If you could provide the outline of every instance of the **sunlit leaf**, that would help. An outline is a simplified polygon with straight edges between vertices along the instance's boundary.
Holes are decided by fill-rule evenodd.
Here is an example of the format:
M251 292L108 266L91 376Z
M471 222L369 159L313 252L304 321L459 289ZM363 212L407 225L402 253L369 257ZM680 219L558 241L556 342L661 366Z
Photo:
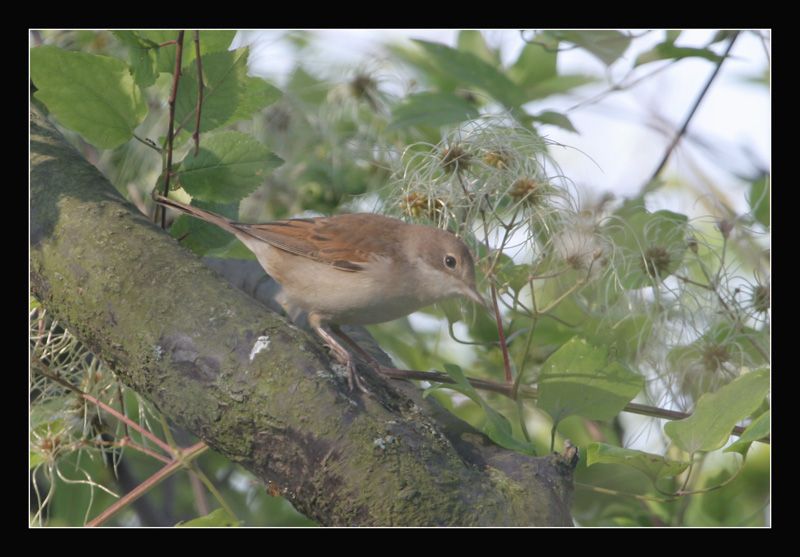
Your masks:
M643 378L620 363L609 359L607 347L601 346L593 346L580 337L573 337L549 357L543 365L539 380L539 395L538 406L544 410L557 422L570 415L579 415L590 419L603 420L611 420L637 395L644 385Z
M490 406L468 381L459 366L446 363L445 368L447 374L457 383L442 385L442 388L452 389L460 392L471 399L485 411L485 421L479 429L500 446L530 455L535 455L535 450L532 444L515 439L512 434L511 426L506 418Z
M766 368L743 375L713 393L707 393L700 398L692 415L686 419L666 423L664 430L677 446L689 453L700 451L713 451L723 446L728 439L734 426L740 421L756 410L762 403L769 390L769 373Z
M755 419L745 430L736 442L724 449L724 452L738 452L744 456L753 442L759 441L769 436L770 432L771 412L768 410Z
M645 474L653 482L663 478L677 476L689 467L689 462L677 461L668 459L663 456L651 453L619 447L603 443L591 443L587 449L587 466L601 463L606 464L622 464L633 468Z
M63 125L81 134L87 141L100 148L114 148L131 139L135 129L143 120L148 111L140 87L136 84L128 66L119 59L65 50L48 45L31 49L31 77L38 90L34 96L44 103Z
M241 200L261 185L270 171L278 167L283 161L250 136L239 132L228 131L204 136L199 153L195 157L193 149L182 162L177 178L185 190L194 197L208 201L223 203Z
M210 53L202 57L202 70L204 81L203 103L201 113L201 131L212 130L223 125L251 117L255 112L268 106L281 97L280 91L262 79L248 76L246 50L233 52L227 51ZM198 97L197 64L191 64L184 69L176 101L176 122L188 131L195 131L195 114Z

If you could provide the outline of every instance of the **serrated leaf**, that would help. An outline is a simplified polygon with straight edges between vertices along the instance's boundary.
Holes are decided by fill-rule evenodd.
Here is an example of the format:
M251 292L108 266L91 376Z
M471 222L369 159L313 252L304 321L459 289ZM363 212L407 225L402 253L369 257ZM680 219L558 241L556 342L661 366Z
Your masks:
M136 32L141 38L151 41L157 45L165 45L157 48L156 59L156 67L159 72L173 73L175 68L176 46L168 43L176 40L179 30L137 30ZM228 50L237 31L217 30L202 30L200 34L200 46L201 56L213 52ZM181 66L185 68L195 63L196 56L193 31L185 31L181 61Z
M128 57L135 82L142 88L146 88L155 83L158 74L156 67L158 52L158 45L149 40L142 37L135 31L113 31L112 33L124 44L128 47L129 51Z
M205 132L236 121L251 117L255 112L268 106L280 98L280 91L262 79L248 76L246 49L234 52L213 52L202 57L204 87L200 129ZM195 131L195 113L198 95L197 73L198 69L196 63L184 68L176 101L176 121L189 131Z
M635 67L658 60L671 59L677 60L690 57L697 57L706 59L715 62L719 62L723 57L706 48L681 47L677 46L670 42L665 42L655 46L650 50L643 53L637 56L634 66Z
M445 372L457 383L444 385L441 387L452 389L460 392L471 399L485 411L485 421L479 429L497 444L505 448L517 451L524 454L535 455L535 450L532 444L517 440L512 435L511 426L506 418L491 407L467 380L459 366L445 363Z
M555 125L556 126L571 132L578 133L576 129L568 117L562 113L551 111L544 111L533 116L533 120L537 121L543 124Z
M562 31L560 30L547 32L563 41L570 42L588 51L602 61L606 66L610 65L623 55L631 43L631 37L618 31L611 30L579 31Z
M593 346L583 339L575 336L563 345L545 361L539 380L539 394L538 406L544 410L557 422L571 415L579 415L591 419L607 421L613 418L637 395L644 385L643 378L618 362L609 360L607 348L603 346Z
M200 33L200 46L201 56L209 53L221 51L228 51L236 35L237 31L231 30L202 30ZM193 41L193 32L187 32L186 37L188 40ZM191 50L194 51L194 45L191 41Z
M707 393L699 399L691 416L683 420L666 423L664 431L678 447L687 452L692 453L699 451L713 451L723 446L728 439L734 426L740 421L756 410L762 403L769 390L769 374L767 369L761 369L743 375L713 393Z
M387 129L396 129L423 124L436 127L477 118L479 114L478 110L471 104L459 96L449 93L421 93L407 96L392 112L392 120Z
M771 412L768 410L755 419L745 430L736 442L725 448L723 452L738 452L744 456L753 442L759 441L767 437L770 433Z
M192 196L202 200L223 203L238 201L251 193L263 182L269 172L282 164L282 160L253 138L240 132L229 131L204 136L199 153L195 157L193 149L182 162L177 177L184 189Z
M688 218L684 215L664 210L651 213L642 207L634 205L625 205L615 213L616 218L605 228L615 248L614 255L614 264L620 284L625 288L634 289L658 283L677 270L681 263L688 246L686 238Z
M748 200L752 213L756 220L766 227L770 227L770 198L771 194L770 185L770 175L764 174L751 184Z
M198 255L208 255L211 250L224 247L231 243L231 234L212 224L182 213L173 223L170 229L170 234L175 238L180 240L181 245L193 251ZM192 204L198 207L224 216L233 220L237 220L239 201L223 204L206 202L199 199L194 199Z
M225 510L221 508L218 508L207 515L184 522L178 523L176 527L235 527L239 525L239 521L234 518Z
M527 285L531 278L531 269L530 265L524 264L516 264L509 258L508 262L500 266L497 271L498 285L508 285L514 292L518 292Z
M591 443L587 449L587 467L598 463L611 464L622 464L633 468L645 474L654 483L660 479L677 476L689 467L689 462L671 460L659 455L615 446L603 443Z
M415 39L414 42L421 46L432 60L436 63L440 70L453 76L463 84L470 85L483 90L508 108L517 108L523 100L517 87L509 78L496 67L470 53L457 50L442 44Z
M90 54L66 51L52 46L42 46L30 50L31 76L38 90L34 96L44 103L63 125L81 134L87 141L100 148L115 148L132 138L135 128L144 120L147 110L140 87L136 84L126 64L118 59Z

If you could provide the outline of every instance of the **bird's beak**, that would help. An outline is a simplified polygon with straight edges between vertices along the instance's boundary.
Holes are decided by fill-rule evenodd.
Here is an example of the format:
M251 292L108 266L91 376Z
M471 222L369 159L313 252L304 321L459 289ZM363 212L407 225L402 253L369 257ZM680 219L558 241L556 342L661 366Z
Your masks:
M478 292L476 288L472 287L466 287L463 291L464 296L470 299L479 305L483 307L491 312L492 311L491 307Z

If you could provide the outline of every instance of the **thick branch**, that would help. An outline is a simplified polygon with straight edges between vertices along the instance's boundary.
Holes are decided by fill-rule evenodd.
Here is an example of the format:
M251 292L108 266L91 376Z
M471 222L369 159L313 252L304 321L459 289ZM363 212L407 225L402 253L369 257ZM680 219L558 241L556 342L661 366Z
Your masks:
M478 432L428 400L422 400L413 385L386 380L364 369L371 396L349 393L341 371L332 371L327 355L317 341L221 279L141 215L38 114L31 115L31 282L34 293L131 387L152 401L161 411L227 457L243 465L264 481L272 481L306 515L329 525L570 525L571 468L557 456L531 458L497 448Z

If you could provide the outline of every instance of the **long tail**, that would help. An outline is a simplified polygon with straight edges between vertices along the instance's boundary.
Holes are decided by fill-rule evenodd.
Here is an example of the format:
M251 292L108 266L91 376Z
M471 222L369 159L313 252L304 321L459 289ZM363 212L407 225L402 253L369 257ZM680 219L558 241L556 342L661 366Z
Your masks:
M163 206L172 208L199 219L213 224L235 235L239 235L242 231L237 228L229 219L215 213L208 211L170 199L156 193L153 197L155 202Z

